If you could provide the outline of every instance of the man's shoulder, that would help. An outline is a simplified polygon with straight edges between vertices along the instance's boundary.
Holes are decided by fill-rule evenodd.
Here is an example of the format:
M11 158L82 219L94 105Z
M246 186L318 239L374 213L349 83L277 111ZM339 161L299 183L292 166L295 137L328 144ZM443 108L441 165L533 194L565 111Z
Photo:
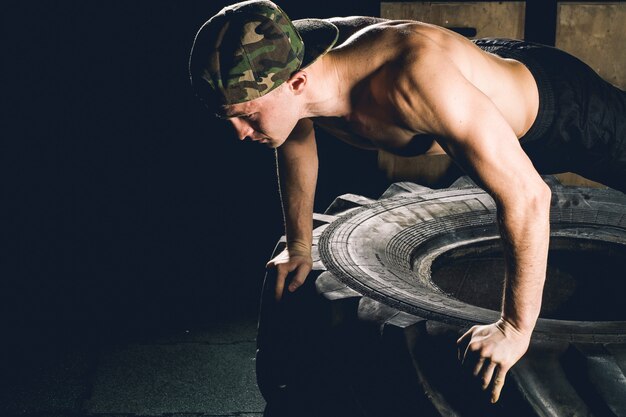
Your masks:
M339 30L339 36L336 45L340 45L357 32L381 23L389 22L389 20L383 18L364 16L351 16L347 17L335 17L324 20L334 24Z
M391 20L379 18L361 17L350 17L348 18L332 18L327 20L339 27L339 37L335 48L343 48L353 46L357 48L368 48L372 52L372 47L383 46L375 44L381 43L394 50L405 49L420 50L426 48L443 46L450 41L450 33L441 27L413 20ZM374 49L374 51L380 52L382 51Z
M339 30L339 36L334 48L355 44L368 44L377 40L392 37L400 42L402 37L409 38L419 31L423 23L412 20L393 20L375 17L355 16L349 17L337 17L326 19L329 22L334 24Z

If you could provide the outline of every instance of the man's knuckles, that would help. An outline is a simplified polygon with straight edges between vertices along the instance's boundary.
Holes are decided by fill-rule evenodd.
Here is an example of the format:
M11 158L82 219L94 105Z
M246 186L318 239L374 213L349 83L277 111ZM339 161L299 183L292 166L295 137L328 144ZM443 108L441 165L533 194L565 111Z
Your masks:
M488 348L484 346L482 342L470 342L467 347L467 353L481 357L484 357L484 353L486 353Z
M277 270L282 274L286 274L293 271L295 269L296 265L289 263L284 263L276 265Z
M306 275L296 275L292 281L292 285L299 286L303 284L306 279Z

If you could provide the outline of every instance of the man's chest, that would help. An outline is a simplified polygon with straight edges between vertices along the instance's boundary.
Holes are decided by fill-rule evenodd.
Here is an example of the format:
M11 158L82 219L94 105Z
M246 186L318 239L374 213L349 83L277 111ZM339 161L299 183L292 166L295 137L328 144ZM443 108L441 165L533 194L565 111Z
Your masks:
M434 137L430 135L417 134L395 124L379 110L379 115L364 113L354 114L349 119L336 117L330 118L315 118L314 123L332 135L353 146L364 149L381 149L402 156L412 156L435 152L441 153Z

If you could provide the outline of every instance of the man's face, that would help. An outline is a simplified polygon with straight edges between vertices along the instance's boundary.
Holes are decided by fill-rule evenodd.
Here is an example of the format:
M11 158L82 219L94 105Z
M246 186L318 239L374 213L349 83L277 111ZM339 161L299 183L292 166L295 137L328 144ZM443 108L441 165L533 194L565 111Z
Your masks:
M273 91L257 99L242 103L224 106L218 117L226 119L231 122L239 139L243 141L246 137L264 144L272 148L276 148L284 142L295 126L299 119L297 111L296 101L289 90L287 83L285 83Z

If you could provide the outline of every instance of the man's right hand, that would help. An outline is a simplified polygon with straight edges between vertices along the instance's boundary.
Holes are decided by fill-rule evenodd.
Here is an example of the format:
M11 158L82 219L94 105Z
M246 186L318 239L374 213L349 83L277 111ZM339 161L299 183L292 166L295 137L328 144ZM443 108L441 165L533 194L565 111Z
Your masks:
M312 258L309 251L308 255L305 253L295 253L290 256L289 252L286 248L278 255L267 263L266 268L277 268L277 277L275 291L275 295L277 302L281 299L284 289L285 282L290 273L292 278L288 288L289 292L293 292L303 284L312 268Z

